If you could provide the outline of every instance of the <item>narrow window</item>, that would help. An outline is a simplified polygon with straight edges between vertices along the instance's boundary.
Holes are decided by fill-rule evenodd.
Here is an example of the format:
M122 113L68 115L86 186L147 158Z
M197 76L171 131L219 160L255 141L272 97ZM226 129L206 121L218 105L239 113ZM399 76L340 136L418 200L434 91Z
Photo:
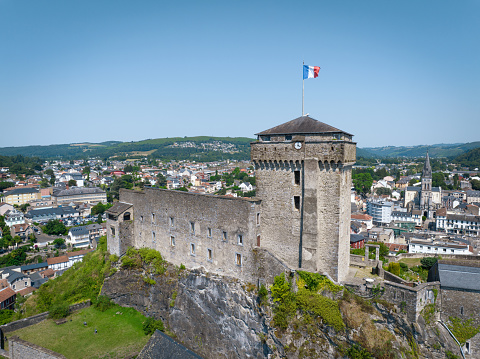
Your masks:
M222 236L223 241L227 241L227 232L225 231L223 231Z
M190 232L193 234L195 234L195 222L190 222Z
M465 345L465 349L466 353L471 354L470 349L470 342L466 342Z
M155 232L152 231L152 240L154 244L156 240L156 236Z
M237 237L237 244L239 245L243 245L243 235L239 234Z
M257 246L260 247L260 235L257 235Z
M170 236L170 245L173 247L175 247L175 238L174 236Z
M463 317L464 313L464 308L462 305L460 308L460 313Z
M241 266L242 264L242 255L240 253L236 253L236 264L237 266Z
M300 210L300 196L294 196L294 206L296 210Z
M190 250L191 248L191 255L195 256L195 244L193 243L191 243L190 248L191 246Z
M257 213L256 216L256 224L259 225L260 223L260 213Z
M174 227L174 217L170 217L169 219L170 223L170 227Z
M296 170L294 172L294 177L295 185L300 185L300 171Z
M212 261L212 256L213 258L212 253L212 249L207 249L207 259L208 261Z
M111 234L114 235L115 235L115 229L112 225L111 230Z
M213 229L209 228L208 227L207 232L208 237L212 237L212 230Z
M152 224L155 224L155 213L152 213Z

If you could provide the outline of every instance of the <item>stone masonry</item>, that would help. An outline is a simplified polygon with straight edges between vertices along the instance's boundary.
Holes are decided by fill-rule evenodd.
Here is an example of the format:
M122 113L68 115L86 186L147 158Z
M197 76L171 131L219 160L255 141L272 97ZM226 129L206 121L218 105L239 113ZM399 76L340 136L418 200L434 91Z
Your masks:
M139 191L120 190L120 201L107 211L107 228L108 250L118 255L123 255L129 246L154 248L159 251L167 261L177 265L183 264L188 268L204 267L208 271L254 282L259 273L266 271L256 269L257 261L254 254L265 249L269 255L264 258L273 262L262 267L300 269L327 274L336 281L343 281L348 273L350 256L349 252L351 169L356 157L356 145L352 140L352 135L315 120L306 115L258 134L258 141L251 144L251 158L255 168L257 180L257 198L251 199L204 195L150 188ZM272 276L271 270L267 270L268 278Z

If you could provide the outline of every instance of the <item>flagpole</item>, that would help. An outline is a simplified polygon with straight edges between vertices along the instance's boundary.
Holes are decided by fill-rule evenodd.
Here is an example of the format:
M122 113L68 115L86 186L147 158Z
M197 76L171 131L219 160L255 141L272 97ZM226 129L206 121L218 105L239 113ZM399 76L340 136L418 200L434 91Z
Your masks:
M302 118L304 115L304 78L303 73L304 69L303 65L304 67L304 62L303 60L302 73Z

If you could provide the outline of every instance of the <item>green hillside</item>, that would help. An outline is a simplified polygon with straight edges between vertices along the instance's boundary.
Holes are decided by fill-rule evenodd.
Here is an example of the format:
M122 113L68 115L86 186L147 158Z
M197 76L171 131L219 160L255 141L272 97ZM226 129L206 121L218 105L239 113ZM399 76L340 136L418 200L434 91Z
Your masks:
M362 149L367 151L375 157L424 157L428 150L430 157L443 157L452 158L460 155L472 149L480 147L480 141L475 142L460 144L437 144L433 145L405 146L368 147Z

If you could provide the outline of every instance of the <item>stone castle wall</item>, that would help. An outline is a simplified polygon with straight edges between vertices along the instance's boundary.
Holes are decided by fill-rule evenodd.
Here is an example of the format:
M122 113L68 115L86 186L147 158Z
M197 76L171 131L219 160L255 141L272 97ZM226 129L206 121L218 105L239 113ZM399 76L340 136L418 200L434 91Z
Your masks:
M477 291L465 290L467 289L457 290L452 288L442 287L440 294L442 302L441 309L441 319L447 323L450 317L457 317L463 320L473 319L473 325L480 326L480 318L478 314L480 306L480 293Z
M122 190L120 194L120 200L126 203L133 204L133 214L132 245L137 248L146 247L158 250L166 260L176 265L184 264L188 268L204 267L207 271L250 281L254 281L251 271L245 268L251 268L254 260L252 249L257 246L257 235L260 235L260 226L259 201L248 199L195 194L184 192L151 188L147 188L143 191Z

